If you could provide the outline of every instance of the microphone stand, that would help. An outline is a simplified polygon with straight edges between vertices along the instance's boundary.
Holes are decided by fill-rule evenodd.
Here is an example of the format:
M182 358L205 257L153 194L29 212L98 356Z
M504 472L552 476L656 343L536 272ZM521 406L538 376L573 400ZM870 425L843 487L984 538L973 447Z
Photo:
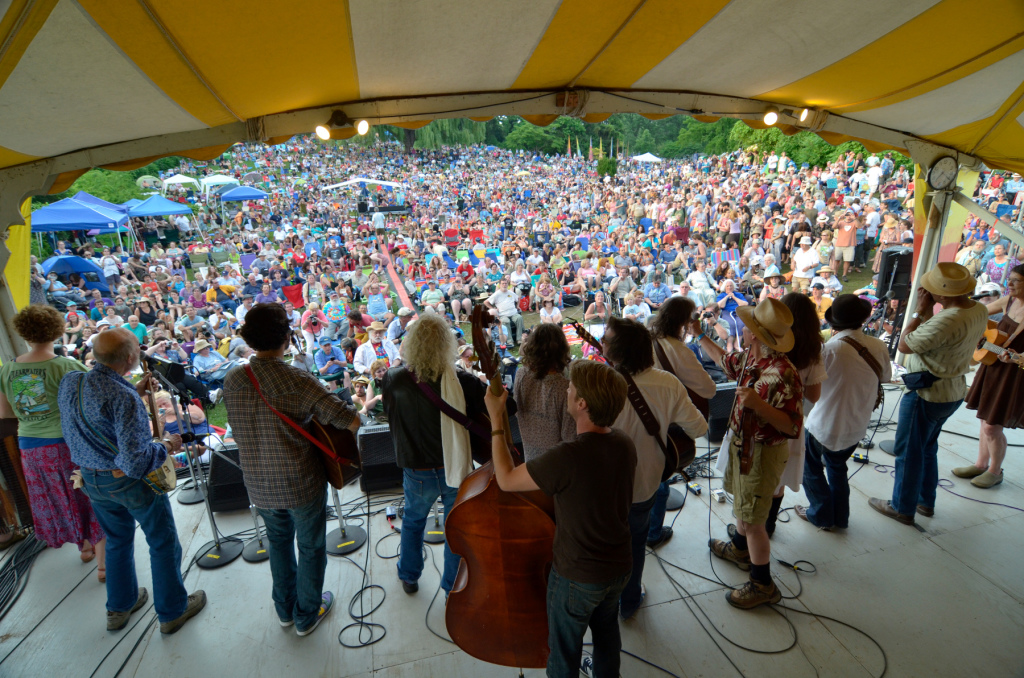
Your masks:
M197 480L193 471L193 478L204 499L213 536L213 540L201 546L196 555L196 565L202 569L215 569L228 564L238 558L242 553L244 546L241 540L234 538L222 538L215 522L206 479L204 476L201 482ZM190 431L182 437L186 452L186 460L192 470L192 457L196 450L195 434ZM180 398L187 414L188 401L187 395L182 393L161 374L154 372L163 386ZM176 399L172 397L171 402L180 431L185 432L182 423L187 421L188 428L192 429L190 419L183 419ZM201 467L198 463L199 475L203 475Z

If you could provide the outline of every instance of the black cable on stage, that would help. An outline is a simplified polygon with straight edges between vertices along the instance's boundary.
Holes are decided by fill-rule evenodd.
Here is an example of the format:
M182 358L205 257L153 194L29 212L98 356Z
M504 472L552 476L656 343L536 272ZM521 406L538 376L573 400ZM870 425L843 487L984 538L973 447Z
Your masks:
M19 543L9 548L0 571L0 620L2 620L17 601L27 585L30 572L36 558L47 546L44 542L35 538L34 532L31 532Z
M338 634L338 642L344 647L353 649L371 646L381 641L386 635L387 631L385 626L379 623L365 621L368 617L381 607L386 597L386 591L383 586L369 583L369 553L370 521L368 517L364 524L367 534L367 543L363 567L347 556L343 558L358 568L362 574L362 584L350 600L348 607L348 613L353 622L343 627ZM374 590L380 590L383 596L379 603L373 606L368 611L365 607L364 596ZM358 629L358 642L354 644L347 643L342 639L345 632L354 628ZM365 494L367 516L370 516L370 494ZM359 614L355 614L354 609L358 600ZM379 629L381 634L375 637L375 631ZM364 639L365 632L369 632L369 637Z

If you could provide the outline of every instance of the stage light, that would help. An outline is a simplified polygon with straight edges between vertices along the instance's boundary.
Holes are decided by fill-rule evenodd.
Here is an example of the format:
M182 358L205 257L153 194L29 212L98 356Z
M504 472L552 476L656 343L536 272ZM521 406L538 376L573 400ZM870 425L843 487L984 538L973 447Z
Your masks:
M775 124L778 120L779 116L778 109L774 107L769 107L766 111L764 115L763 120L765 124L770 126Z
M362 136L367 134L370 126L367 120L362 119L357 122L356 126L356 130L358 134Z
M355 126L354 121L346 116L342 110L334 110L331 115L330 119L325 123L316 127L315 132L319 138L326 141L331 138L331 130ZM367 121L361 120L357 128L360 134L364 134L369 130L369 125Z
M810 109L806 108L804 108L801 113L799 118L800 122L805 122L809 116L810 114Z
M328 127L324 125L318 125L315 129L316 135L321 139L326 141L330 139L330 131Z

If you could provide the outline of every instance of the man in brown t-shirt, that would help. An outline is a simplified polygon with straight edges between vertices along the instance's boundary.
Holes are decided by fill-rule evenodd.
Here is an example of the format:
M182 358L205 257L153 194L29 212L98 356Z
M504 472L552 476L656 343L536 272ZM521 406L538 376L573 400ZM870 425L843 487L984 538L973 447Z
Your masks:
M626 402L626 381L608 365L579 359L571 364L567 408L576 423L577 441L561 444L528 463L515 467L500 430L507 394L493 396L488 389L485 399L494 431L492 455L496 479L502 491L520 492L540 489L554 498L556 525L553 549L553 566L549 576L547 596L550 653L547 665L548 676L566 677L579 675L585 631L590 627L593 638L593 676L619 676L621 642L617 618L619 597L629 578L632 563L628 517L631 505L637 454L631 438L611 427Z

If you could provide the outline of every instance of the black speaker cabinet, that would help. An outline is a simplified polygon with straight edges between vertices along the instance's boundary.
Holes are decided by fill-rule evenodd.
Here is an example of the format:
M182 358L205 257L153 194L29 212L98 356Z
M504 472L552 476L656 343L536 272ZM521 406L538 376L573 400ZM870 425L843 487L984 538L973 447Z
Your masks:
M883 299L890 291L892 299L905 300L909 298L912 280L913 247L897 247L882 252L877 290L877 296Z
M239 461L239 453L236 445L228 445L219 453L211 452L209 475L209 489L211 507L213 511L226 511L248 509L250 504L241 469L237 465ZM220 456L220 453L227 457L230 461Z
M397 465L395 450L389 425L376 425L361 426L357 434L362 472L360 478L360 488L367 493L377 492L402 487L403 481L403 471Z
M736 386L735 382L717 384L717 391L715 395L709 402L709 421L708 440L713 443L720 443L723 439L728 426L729 417L735 398Z

